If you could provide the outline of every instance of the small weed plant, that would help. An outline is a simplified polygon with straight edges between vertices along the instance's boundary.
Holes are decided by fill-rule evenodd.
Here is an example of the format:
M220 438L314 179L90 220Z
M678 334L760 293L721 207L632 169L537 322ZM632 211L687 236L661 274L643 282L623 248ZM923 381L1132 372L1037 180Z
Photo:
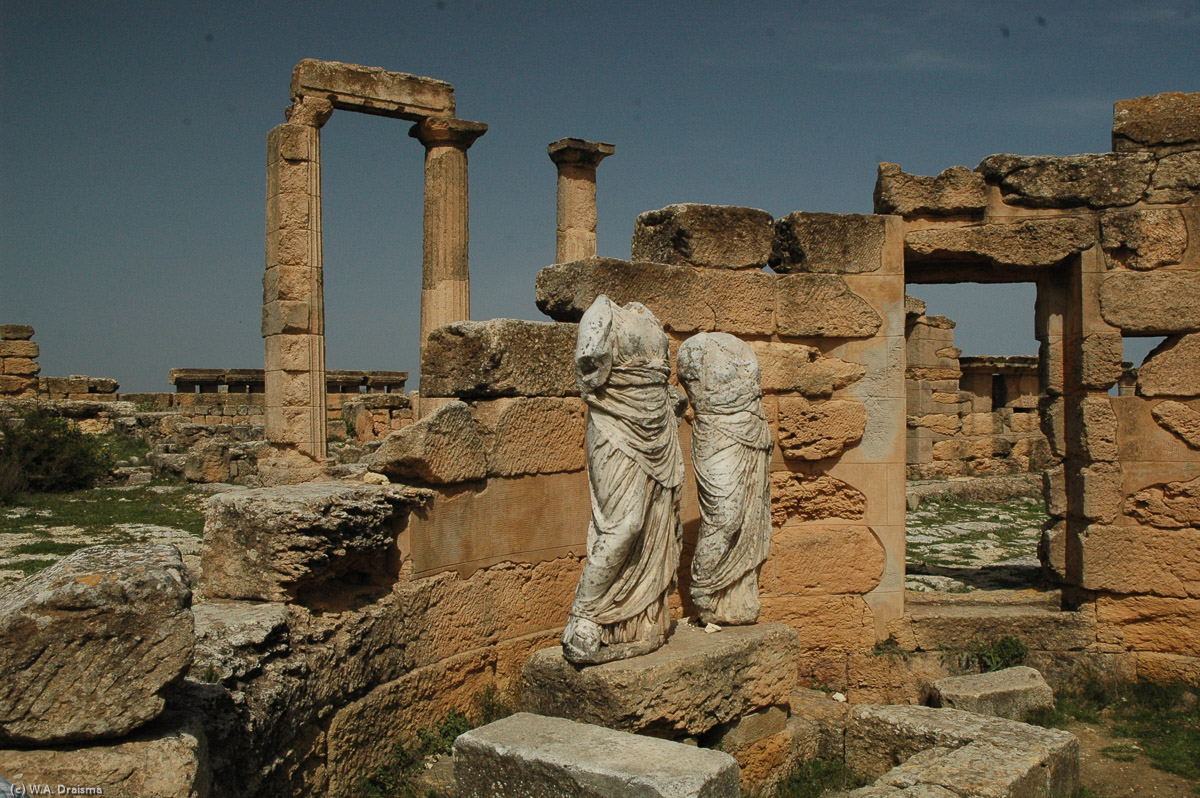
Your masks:
M1023 664L1028 654L1028 650L1024 643L1012 636L1004 636L996 640L977 642L968 649L942 649L943 658L952 658L956 666L963 671L977 670L982 673L988 673Z
M778 780L769 794L779 798L818 798L828 791L835 790L850 790L863 786L868 782L846 768L845 763L839 760L817 758L796 766L790 773Z

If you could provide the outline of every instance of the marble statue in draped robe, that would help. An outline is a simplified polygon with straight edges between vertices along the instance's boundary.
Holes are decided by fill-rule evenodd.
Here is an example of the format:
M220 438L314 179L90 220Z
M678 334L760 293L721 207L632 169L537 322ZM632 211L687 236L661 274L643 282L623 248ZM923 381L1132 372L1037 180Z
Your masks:
M722 625L753 624L759 616L758 575L769 551L771 530L769 466L772 442L762 406L761 378L756 356L748 344L727 333L700 333L686 340L677 354L677 371L695 413L692 428L692 460L698 487L701 520L691 572L690 596L702 622Z
M587 538L587 556L562 640L564 658L576 664L599 663L647 653L661 646L670 630L669 595L673 590L681 549L680 501L684 470L677 429L682 396L666 385L670 372L668 340L654 314L639 302L620 306L600 294L580 320L575 356L576 380L588 408L586 439L592 511Z

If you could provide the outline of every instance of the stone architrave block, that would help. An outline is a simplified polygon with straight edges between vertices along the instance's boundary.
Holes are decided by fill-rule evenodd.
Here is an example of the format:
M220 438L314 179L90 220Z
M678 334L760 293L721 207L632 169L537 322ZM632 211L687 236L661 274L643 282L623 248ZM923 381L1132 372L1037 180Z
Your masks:
M1200 598L1200 530L1190 527L1165 529L1140 526L1114 526L1093 524L1087 527L1080 539L1082 554L1082 588L1120 594L1145 594L1181 598ZM1191 511L1196 515L1197 497L1193 493Z
M1114 151L1123 152L1148 150L1160 155L1185 149L1200 149L1200 93L1171 92L1118 101L1114 105L1112 143Z
M5 324L0 326L0 340L9 341L21 341L30 340L34 334L34 329L31 325L15 324Z
M421 381L422 396L434 397L483 398L510 396L576 396L578 392L574 376L574 355L577 325L505 319L494 319L485 322L466 321L445 325L432 332L422 352Z
M785 624L771 623L727 627L711 635L681 620L664 646L647 655L577 669L564 660L560 647L544 648L533 655L524 669L524 698L531 711L632 732L674 737L696 736L764 707L785 706L798 674L800 645L799 634Z
M1160 271L1146 273L1118 272L1108 275L1100 286L1100 307L1102 316L1106 322L1127 332L1148 335L1169 335L1200 330L1200 302L1195 298L1200 297L1200 271Z
M933 706L956 709L1023 722L1031 710L1054 706L1054 693L1038 670L1025 666L1016 666L988 673L946 677L932 682L931 699Z
M123 736L158 716L164 707L163 689L177 682L192 664L194 640L190 584L178 548L165 544L95 546L82 549L0 592L0 743L27 745L70 743Z
M1040 208L1065 208L1085 206L1097 209L1132 205L1141 199L1148 187L1156 162L1150 154L1140 153L1111 153L1064 156L1023 156L1003 154L986 157L976 169L990 183L998 185L1006 202L1013 205Z
M753 341L749 343L755 353L762 377L762 390L767 393L798 393L806 397L827 396L838 390L858 382L866 373L865 366L832 357L824 357L816 347L775 342Z
M1191 448L1200 450L1200 411L1180 402L1170 401L1164 401L1154 406L1151 411L1152 416L1159 425L1186 443Z
M801 397L780 397L778 404L778 442L786 459L819 460L840 455L845 448L861 440L866 427L866 405L854 400L820 400L813 402Z
M618 305L636 301L646 305L670 332L683 333L718 330L737 335L769 335L775 332L775 277L755 271L740 272L645 262L633 262L607 258L589 258L542 269L537 276L536 302L541 311L557 321L576 322L600 293L606 295Z
M777 329L780 335L798 337L869 337L875 335L882 324L882 319L868 301L851 290L844 277L833 274L792 274L775 277Z
M432 494L429 490L397 485L369 485L359 482L315 482L297 485L253 489L215 495L208 501L202 557L206 597L266 601L286 601L295 598L300 591L329 582L351 570L372 575L387 567L388 551L395 546L398 519L410 508L423 504Z
M878 214L896 214L907 217L918 216L943 216L975 214L982 213L986 205L986 184L982 176L962 166L949 167L934 178L905 173L898 164L880 163L874 193L874 211Z
M429 117L453 117L455 112L454 90L451 84L436 79L352 64L303 58L294 68L291 81L291 97L295 100L308 96L329 100L335 108L416 121Z
M1172 529L1200 527L1200 477L1191 480L1170 482L1145 488L1134 493L1125 499L1123 511L1142 523L1159 528Z
M1183 215L1177 210L1155 209L1135 211L1128 210L1108 211L1100 217L1101 245L1112 261L1121 266L1138 270L1147 270L1180 263L1188 244L1188 231Z
M659 210L644 212L637 217L631 248L632 260L701 267L736 269L749 268L760 269L767 265L771 250L774 220L766 211L744 207L695 204L672 204Z
M864 494L846 482L824 474L812 476L797 472L782 471L771 474L771 509L773 525L779 527L790 521L800 522L833 518L860 520L865 517L866 499Z
M1095 237L1093 225L1085 219L1066 217L1049 219L1033 219L1002 223L990 223L948 228L935 228L911 231L905 237L905 248L910 257L915 256L923 259L968 260L980 261L1001 266L1026 267L1043 267L1055 264L1094 245Z
M1185 397L1200 396L1200 332L1167 339L1157 346L1147 357L1137 372L1137 391L1140 395L1149 397L1166 396L1178 396Z
M738 762L728 753L557 718L522 712L467 732L457 738L453 746L454 772L457 794L467 798L492 798L496 796L577 796L581 798L611 798L615 796L641 796L655 798L739 798Z
M776 221L770 261L771 268L778 273L831 273L844 274L874 272L882 267L886 238L886 219L879 215L819 213L796 211Z
M467 405L455 399L428 416L388 435L376 451L364 459L369 470L396 480L413 480L434 484L447 484L486 479L488 472L488 447Z

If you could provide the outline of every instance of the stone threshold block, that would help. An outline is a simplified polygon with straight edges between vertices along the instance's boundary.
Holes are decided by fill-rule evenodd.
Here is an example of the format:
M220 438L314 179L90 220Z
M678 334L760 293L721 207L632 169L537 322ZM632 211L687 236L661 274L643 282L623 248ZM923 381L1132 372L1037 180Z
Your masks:
M1018 666L989 673L972 674L942 678L933 682L931 700L933 705L1021 721L1034 709L1054 706L1054 693L1038 670L1025 666Z
M730 754L557 718L520 713L460 735L453 745L454 773L459 795L469 798L492 798L496 796L529 796L533 798L691 798L738 798L738 765Z
M560 646L536 651L524 669L524 694L527 707L536 712L628 731L670 738L695 737L756 710L773 706L788 707L790 693L798 674L800 639L796 632L784 624L762 624L725 628L712 634L680 621L664 646L649 655L579 668L564 661Z

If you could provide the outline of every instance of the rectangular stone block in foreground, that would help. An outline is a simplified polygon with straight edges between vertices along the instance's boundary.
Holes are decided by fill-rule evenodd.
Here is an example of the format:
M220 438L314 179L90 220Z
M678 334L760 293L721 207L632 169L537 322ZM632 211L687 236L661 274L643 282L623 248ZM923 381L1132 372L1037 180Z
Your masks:
M520 713L463 734L453 743L454 771L459 795L469 798L492 798L496 796L522 796L526 798L616 798L627 796L674 798L737 798L739 770L735 759L726 753L530 713Z

